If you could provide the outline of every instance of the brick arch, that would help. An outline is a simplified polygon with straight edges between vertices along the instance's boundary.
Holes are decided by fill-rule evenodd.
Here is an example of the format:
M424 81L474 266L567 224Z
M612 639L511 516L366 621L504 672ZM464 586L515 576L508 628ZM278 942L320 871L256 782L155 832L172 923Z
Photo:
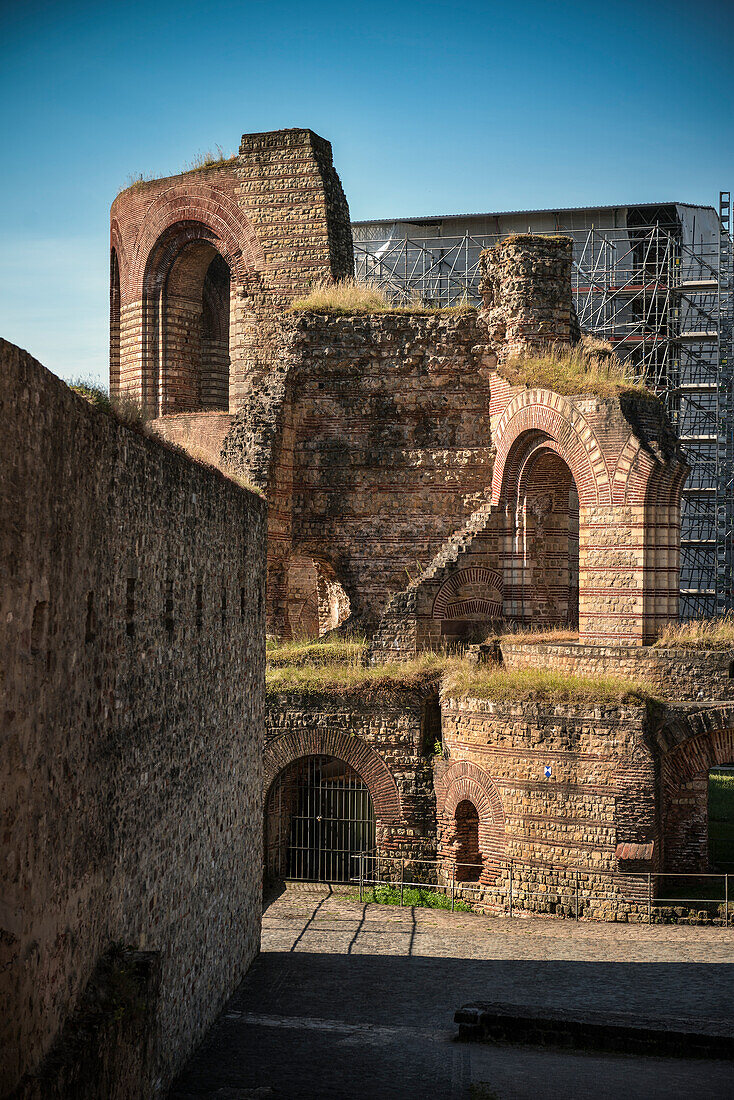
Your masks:
M475 807L479 817L479 848L483 858L483 868L480 881L485 884L492 883L499 872L499 865L505 850L505 818L501 799L491 778L480 766L470 761L456 761L450 765L441 778L436 780L437 814L442 832L450 826L459 804L464 801L470 801Z
M400 823L402 816L400 796L394 779L383 759L369 746L361 740L336 731L305 730L298 733L287 733L267 745L265 749L263 791L265 804L272 784L285 767L306 756L323 755L335 757L356 770L367 786L371 795L377 823L381 825Z
M734 726L730 725L723 728L708 730L693 737L683 744L678 746L664 757L662 773L663 789L666 794L674 791L693 780L708 774L710 768L725 764L734 764Z
M734 707L720 707L678 717L667 723L658 736L660 742L671 746L663 756L661 768L663 846L665 868L670 871L706 871L708 867L708 772L714 766L734 763Z
M610 479L603 453L595 435L584 418L568 399L549 390L534 389L523 391L511 400L499 420L496 432L497 446L492 485L492 502L495 507L499 506L511 488L516 470L514 461L529 442L544 439L560 456L570 469L576 485L582 507L611 503Z
M476 601L486 605L486 613L494 617L501 616L502 606L503 578L497 571L480 566L472 566L460 570L451 576L443 583L434 600L432 611L432 619L441 619L445 617L449 600L466 584L479 583L484 584L487 588L494 589L499 595L499 601L486 600Z
M266 269L266 261L259 242L248 218L225 192L213 185L193 184L176 183L159 195L147 210L138 233L135 253L131 260L127 294L133 296L142 294L150 257L160 241L174 226L190 223L202 224L216 239L221 253L236 277L244 282L251 273Z

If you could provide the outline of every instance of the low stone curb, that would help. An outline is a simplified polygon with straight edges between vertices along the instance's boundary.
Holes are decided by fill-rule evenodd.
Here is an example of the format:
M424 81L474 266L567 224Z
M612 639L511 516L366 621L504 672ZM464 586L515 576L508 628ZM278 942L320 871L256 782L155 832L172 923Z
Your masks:
M478 1003L463 1006L455 1012L454 1020L459 1026L459 1041L517 1043L521 1044L610 1051L621 1053L710 1058L734 1060L734 1029L716 1020L656 1019L623 1014L585 1012L573 1013L551 1007L543 1008L497 1003Z

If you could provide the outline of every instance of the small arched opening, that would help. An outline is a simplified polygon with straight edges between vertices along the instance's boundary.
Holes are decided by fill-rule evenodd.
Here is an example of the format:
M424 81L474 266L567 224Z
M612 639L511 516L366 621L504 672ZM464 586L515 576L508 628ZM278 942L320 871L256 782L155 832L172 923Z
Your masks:
M163 386L162 390L163 408L166 413L182 412L200 409L229 409L229 371L230 271L225 261L209 241L197 240L186 245L175 258L167 278L162 301Z
M707 804L709 865L712 870L728 873L734 872L734 764L712 766L708 774Z
M454 841L456 868L456 882L475 882L479 881L482 869L482 858L479 845L479 816L476 806L470 801L466 799L458 803L454 815Z
M265 803L265 877L305 881L346 882L355 875L358 855L373 854L375 847L375 815L371 793L361 775L352 767L336 757L325 755L309 755L292 762L278 774L272 784Z

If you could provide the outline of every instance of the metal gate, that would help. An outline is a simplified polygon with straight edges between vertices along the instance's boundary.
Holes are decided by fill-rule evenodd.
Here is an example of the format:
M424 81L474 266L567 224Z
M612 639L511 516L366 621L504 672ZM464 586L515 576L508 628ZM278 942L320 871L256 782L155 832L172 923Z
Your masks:
M368 788L358 773L348 765L334 757L320 755L303 758L286 767L276 779L269 794L266 811L266 871L270 876L307 881L346 882L354 872L354 856L363 853L373 854L375 845L375 827L373 805Z

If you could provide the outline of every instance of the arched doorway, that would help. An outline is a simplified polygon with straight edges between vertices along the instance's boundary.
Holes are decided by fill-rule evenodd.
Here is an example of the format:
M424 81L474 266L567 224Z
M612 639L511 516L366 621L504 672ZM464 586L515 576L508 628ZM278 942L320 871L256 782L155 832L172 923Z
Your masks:
M362 853L373 854L375 847L375 817L372 799L367 785L356 770L336 757L324 755L309 755L292 762L277 775L267 796L265 810L265 869L267 877L307 881L346 882L356 873L355 857Z
M505 593L507 618L535 627L567 626L577 630L579 618L579 534L580 512L577 488L570 468L555 450L541 442L536 442L529 450L520 466L514 512L509 517L512 527L512 554L506 565Z
M145 347L147 364L144 381L145 401L158 416L205 410L229 410L230 355L231 269L223 254L221 243L209 228L196 222L180 222L164 233L151 253L146 269Z
M709 771L707 796L708 844L709 865L712 871L734 873L734 763L712 767Z
M464 798L456 807L454 815L456 874L456 882L478 882L480 878L482 869L482 860L479 845L479 816L476 806L470 801Z

